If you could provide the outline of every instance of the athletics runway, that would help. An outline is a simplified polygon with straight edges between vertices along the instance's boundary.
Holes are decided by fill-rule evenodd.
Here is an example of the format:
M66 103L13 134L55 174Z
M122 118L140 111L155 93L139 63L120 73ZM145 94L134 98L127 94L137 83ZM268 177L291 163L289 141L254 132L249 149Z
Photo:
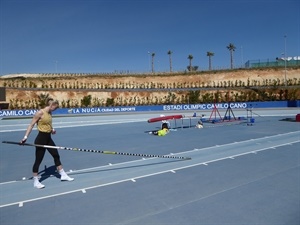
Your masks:
M198 118L188 119L194 112L169 112L169 114L184 114L186 119L171 123L173 130L166 137L149 136L148 131L157 129L161 123L147 123L147 119L159 116L161 112L103 115L79 117L54 117L54 123L57 133L53 138L56 144L60 146L138 154L167 155L175 158L161 158L128 156L60 150L62 162L69 175L76 179L72 182L61 182L57 176L51 156L47 153L40 169L41 181L47 188L40 190L33 188L31 177L31 169L34 158L34 148L0 143L0 225L18 224L27 225L69 224L92 225L96 224L113 225L139 225L240 224L280 224L295 225L300 223L300 123L291 121L300 110L296 108L283 108L285 109L253 110L255 122L250 124L243 120L237 122L205 123L203 129L194 128ZM0 141L18 141L23 137L30 119L1 119ZM235 110L235 117L246 117L246 111ZM32 144L38 131L34 129L27 142ZM205 114L208 119L211 111L202 111L196 114ZM176 157L191 157L191 160L183 160ZM224 116L224 111L219 112Z

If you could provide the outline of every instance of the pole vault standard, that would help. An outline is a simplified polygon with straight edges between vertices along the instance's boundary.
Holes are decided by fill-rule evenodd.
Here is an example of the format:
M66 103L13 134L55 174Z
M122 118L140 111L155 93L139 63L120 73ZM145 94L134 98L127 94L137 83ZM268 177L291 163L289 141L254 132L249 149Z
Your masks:
M236 120L236 118L230 105L230 93L228 90L228 101L227 99L228 103L228 106L224 116L223 121L226 120L232 121L231 120L231 112L233 117L234 117L234 120ZM229 114L227 118L227 113Z
M210 116L209 121L211 121L212 116L214 113L215 121L217 120L216 115L217 112L220 118L221 121L222 119L222 118L217 107L216 106L216 99L214 102L214 106Z
M189 160L192 158L188 157L183 157L167 155L159 155L149 154L131 153L127 153L111 151L106 151L87 149L78 148L68 147L55 146L45 145L33 144L27 143L21 144L20 142L6 141L2 141L2 143L8 144L12 144L19 145L39 147L46 148L50 148L54 149L63 150L77 151L94 153L109 154L115 155L134 156L142 157L159 158L182 159L180 160Z

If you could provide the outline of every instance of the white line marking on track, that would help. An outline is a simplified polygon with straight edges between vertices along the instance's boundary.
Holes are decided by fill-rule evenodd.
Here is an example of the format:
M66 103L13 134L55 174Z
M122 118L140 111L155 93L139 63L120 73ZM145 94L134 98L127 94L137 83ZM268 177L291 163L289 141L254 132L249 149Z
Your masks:
M84 121L64 122L67 123L72 123L74 124L70 125L57 126L56 123L53 123L55 128L63 128L82 127L89 126L106 125L113 124L128 123L141 122L145 120L143 119L131 119L133 120L129 120L111 121L99 121ZM26 130L28 125L25 126L24 124L18 124L16 125L0 125L1 128L0 133L9 132L22 131ZM12 126L22 126L24 125L24 128L12 129L7 130L3 128L5 127ZM33 128L33 130L37 130L37 128ZM79 124L79 123L83 123L84 124Z
M23 207L23 202L19 202L19 207Z
M199 151L204 151L216 148L217 147L223 147L232 145L236 145L238 143L230 143L222 145L208 147L200 149L196 149L180 152L172 155L177 155L189 153ZM250 142L255 140L259 140L269 138L286 135L296 133L300 133L300 131L293 131L295 132L291 132L269 136L264 137L255 139L251 139L243 141L237 142L240 143L245 143ZM111 165L103 165L105 166L94 167L78 170L77 170L72 173L81 173L81 172L97 170L105 168ZM142 160L150 160L157 159L154 157L152 158L140 159L136 160L128 161L120 163L114 164L118 166L122 165L129 164L130 164L134 162L138 162ZM276 146L271 146L277 148L278 147L287 145L291 145L295 143L300 142L300 140L290 143L286 143ZM257 153L262 150L254 150L244 154L257 154ZM15 180L13 181L9 181L1 183L0 184L1 185L12 183L15 182L19 182ZM201 163L199 164L206 165L207 165L207 163ZM270 147L266 149L270 149L272 147Z
M263 140L269 138L274 138L276 136L282 136L290 134L299 133L300 135L300 131L294 131L292 132L291 132L280 134L275 135L271 136L267 136L262 138L252 139L241 141L234 143L234 142L226 144L221 145L217 145L200 149L199 150L203 151L211 149L214 149L216 147L221 147L230 146L242 143L252 142L256 140L256 141ZM189 153L191 152L193 152L196 150L188 150L190 151L186 151L178 153L175 155ZM291 145L295 143L300 142L300 140L298 141L297 141L290 143L280 145L280 146L285 145ZM259 144L261 144L260 142Z
M151 214L152 218L153 216L165 213L170 210L174 210L192 203L199 202L202 200L207 199L220 194L248 185L262 180L266 178L271 177L282 172L287 171L294 168L293 166L293 168L289 168L285 170L268 175L261 177L260 178L251 180L247 182L242 183L239 185L238 185L220 190L204 196L194 199L191 200L187 202L181 203L183 202L178 202L180 203L171 207L170 208L166 207L161 210L155 211L153 213L149 213L145 215L140 216L133 219L129 219L131 224L136 222L143 218L149 217ZM125 224L129 224L128 221L122 221L124 225Z
M131 178L124 179L111 182L99 185L92 186L88 187L85 188L85 190L93 189L97 188L111 185L129 181L136 182L136 179L144 178L161 174L163 174L171 171L169 170L164 170L166 171L161 171L153 173L143 175ZM82 191L82 189L75 189L77 190L73 190L46 196L24 200L22 204L26 202L31 202L44 199L48 199L48 198L60 196L73 193L80 191ZM228 159L228 156L226 157L220 158L212 160L206 162L202 162L189 165L175 168L173 170L175 171L190 168L201 165L203 165L207 166L209 163L216 162L223 160ZM230 156L229 157L237 157L242 156L253 153L253 151L248 151L250 152L247 152ZM1 208L17 204L19 204L19 202L11 202L13 203L3 204L5 205L0 205L0 209ZM268 147L260 149L256 150L256 152L264 151L272 148ZM286 144L278 145L279 146L283 146L288 144L287 142ZM300 142L300 140L298 141L297 141L291 143L296 143Z
M9 181L0 183L0 185L3 185L12 183L19 182L16 180L14 181Z
M84 189L80 190L83 192L81 193L86 193L86 190Z
M230 143L222 145L208 147L200 149L184 151L172 155L178 155L183 154L190 153L198 151L206 151L211 149L215 149L217 147L223 147L228 146L235 145L238 143L246 143L250 141L258 140L262 139L271 138L275 136L281 136L296 133L300 133L300 131L294 131L296 132L292 132L281 134L277 134L277 135L260 138L247 140L238 142L236 143ZM98 167L88 168L75 171L78 173L86 171L96 170L101 169L106 167L108 166L100 166ZM122 165L140 161L140 159L136 160L128 161L116 164L114 165ZM257 154L259 151L260 150L257 150L253 151L248 152L250 153ZM144 160L150 160L157 159L154 157L152 158L148 158ZM283 145L275 146L271 146L273 147L277 147L286 145L288 144L281 144ZM295 143L300 142L300 140L298 141L292 142ZM205 165L204 163L203 165Z
M228 157L237 157L255 153L255 154L258 152L263 151L282 146L291 145L295 143L300 143L300 139L292 142L280 144L275 146L271 146L259 149L254 150L256 151L251 150L251 151L233 155L220 158L204 162L200 162L172 169L173 170L175 171L190 168L197 166L203 165L207 166L209 163L216 162L223 160L228 159ZM121 180L118 180L111 182L103 184L91 186L84 188L86 190L107 186L120 183L129 181L136 182L136 179L144 178L170 172L170 170L165 170L157 172L148 174L140 175L142 176L133 177ZM82 187L81 189L77 189L69 191L59 193L45 196L36 198L34 198L22 201L22 206L23 204L24 203L31 202L39 200L46 199L53 197L60 196L77 192L82 191ZM0 209L1 208L13 205L20 204L20 202L11 202L13 203L3 204L5 205L0 205ZM195 152L195 150L189 150L191 151L179 152L181 153L176 153L176 155L181 154L185 154L191 152ZM142 161L140 160L136 160L132 161L128 161L123 163L115 164L116 165L126 164L131 163L135 161ZM295 131L297 132L292 132L280 135L280 136L287 135L291 133L300 133L300 131ZM1 185L16 182L18 181L12 181L10 182L0 183ZM230 143L228 144L221 145L223 146L234 145L234 143ZM209 148L205 148L205 150L206 150L213 148L217 148L215 147L207 147ZM155 158L149 158L146 160L157 159ZM238 143L247 142L250 140L240 142ZM270 136L267 138L271 138L275 136ZM107 167L105 166L101 166L100 168ZM259 138L255 140L262 139L260 138Z
M184 169L194 167L200 165L204 165L210 163L219 161L230 158L231 157L237 157L247 155L253 153L253 151L248 151L250 152L245 152L240 154L236 154L234 155L221 158L213 160L208 161L203 163L204 162L200 163L197 163L182 167L174 169L175 170ZM271 147L268 147L264 148L256 150L256 152L264 151L270 149L271 149ZM276 147L284 146L290 144L288 143L284 144L283 144L275 146ZM295 141L291 143L296 143L300 142L300 140L299 141Z

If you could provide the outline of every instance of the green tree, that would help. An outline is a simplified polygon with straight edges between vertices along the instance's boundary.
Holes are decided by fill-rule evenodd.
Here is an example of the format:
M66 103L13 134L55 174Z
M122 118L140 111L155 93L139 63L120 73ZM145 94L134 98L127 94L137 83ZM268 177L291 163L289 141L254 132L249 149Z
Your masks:
M113 106L114 104L114 98L107 98L106 102L106 106Z
M200 90L196 90L198 91L189 91L188 95L189 101L190 104L194 104L199 102L200 92Z
M86 95L88 96L84 96L82 100L81 98L81 106L87 107L91 105L91 99L92 99L91 95Z
M167 53L169 56L169 62L170 72L172 72L172 53L173 53L170 49Z
M192 63L193 57L194 56L190 54L188 57L189 61L188 71L189 69L189 71L193 71Z
M152 73L154 73L154 61L155 53L152 53L151 56L151 63Z
M49 97L49 94L47 93L43 93L45 94L41 93L43 94L38 95L38 105L42 108L43 108L47 105L47 101Z
M212 70L212 56L214 56L214 53L213 52L209 52L208 50L207 55L209 59L209 70Z
M227 47L227 48L230 52L230 61L231 69L233 69L233 52L235 51L236 47L235 48L234 44L230 43Z

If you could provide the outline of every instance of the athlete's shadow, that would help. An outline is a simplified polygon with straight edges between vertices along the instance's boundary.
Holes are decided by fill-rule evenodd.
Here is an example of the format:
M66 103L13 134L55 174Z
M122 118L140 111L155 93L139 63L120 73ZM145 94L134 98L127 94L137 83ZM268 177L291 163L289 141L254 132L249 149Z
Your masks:
M114 171L126 169L135 168L139 168L156 165L160 165L172 163L180 161L185 161L182 159L173 159L163 162L157 162L141 164L137 165L121 166L119 168L117 164L110 166L117 166L117 167L113 168L106 168L92 169L89 171L75 171L71 173L74 174L84 174L95 173L109 171Z
M57 171L57 169L55 165L49 167L45 166L45 169L39 172L39 176L41 177L40 180L41 183L42 181L47 179L48 178L53 176L57 178L60 178L60 176Z

